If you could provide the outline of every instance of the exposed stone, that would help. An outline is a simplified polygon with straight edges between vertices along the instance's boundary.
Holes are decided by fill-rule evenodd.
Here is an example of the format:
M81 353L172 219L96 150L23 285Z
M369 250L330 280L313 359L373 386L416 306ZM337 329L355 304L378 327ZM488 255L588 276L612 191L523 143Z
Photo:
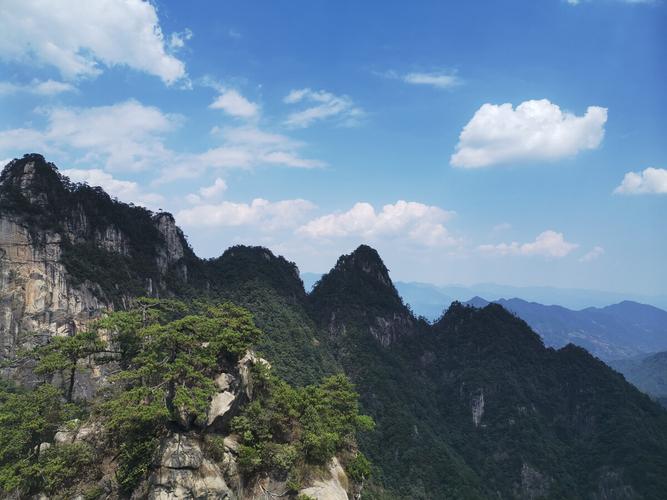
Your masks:
M247 352L243 358L238 362L237 367L240 379L241 389L248 399L252 399L253 385L251 370L254 365L261 363L270 368L270 363L251 352Z
M391 317L375 317L375 326L370 326L370 334L386 348L400 338L414 333L415 327L413 320L409 315L396 313Z
M176 434L164 440L160 449L159 464L148 480L148 500L203 499L235 499L236 497L226 484L221 470L216 464L204 458L198 442L190 436L182 434Z
M74 333L86 322L97 315L108 305L100 301L94 292L95 285L74 286L69 281L67 272L61 262L61 236L55 233L43 232L40 241L34 241L26 226L6 216L0 216L0 358L13 358L19 348L29 348L45 342L51 335L66 335Z
M536 469L523 462L521 472L521 487L520 498L531 500L541 498L545 498L548 494L551 480Z
M231 408L236 398L236 395L229 391L224 391L214 395L211 402L208 413L207 425L211 426L218 421L223 420L225 416Z
M312 482L312 485L301 490L300 493L314 498L318 500L348 500L348 496L347 491L349 482L344 470L335 457L328 466L328 471L331 477L319 479Z
M473 424L477 427L480 425L484 412L484 394L481 388L477 394L473 395L471 407Z

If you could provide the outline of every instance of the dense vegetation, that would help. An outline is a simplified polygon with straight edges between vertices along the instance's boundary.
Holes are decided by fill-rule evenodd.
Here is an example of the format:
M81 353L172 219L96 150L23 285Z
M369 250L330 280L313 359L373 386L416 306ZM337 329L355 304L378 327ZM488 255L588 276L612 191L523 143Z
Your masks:
M262 335L247 311L229 303L218 305L197 301L187 303L171 300L139 299L133 309L110 314L91 325L89 329L68 337L54 337L51 342L24 354L35 363L35 372L45 380L30 391L4 384L0 389L0 491L24 495L40 492L65 497L77 492L95 496L100 493L96 482L103 474L99 464L101 458L111 456L116 486L121 496L129 495L150 472L161 439L175 432L207 432L206 420L211 398L217 391L214 380L222 372L232 372L238 361ZM356 449L356 432L373 428L371 419L360 414L356 393L346 377L340 374L297 390L273 374L265 364L259 363L253 367L253 398L225 432L239 432L241 444L238 463L246 478L258 473L289 474L294 492L313 467L323 466L338 453L350 467L351 475L362 481L369 475L369 463ZM112 363L115 368L106 388L93 401L75 400L73 390L77 369L93 358L98 366ZM89 427L101 429L97 438L105 446L93 446L87 442L65 442L54 439L57 433L80 427L84 421ZM217 434L207 434L208 442L215 442ZM215 446L208 449L215 458Z
M298 388L294 388L270 373L264 365L259 364L254 367L258 393L254 401L247 405L241 414L232 421L231 429L242 437L238 464L246 473L268 472L289 474L289 484L292 490L297 491L303 483L303 476L308 473L308 466L325 466L332 456L345 452L345 463L351 463L351 477L361 482L370 475L370 465L363 455L356 451L356 436L358 431L367 431L373 428L373 419L359 413L358 397L348 379L340 374L325 379L319 384Z

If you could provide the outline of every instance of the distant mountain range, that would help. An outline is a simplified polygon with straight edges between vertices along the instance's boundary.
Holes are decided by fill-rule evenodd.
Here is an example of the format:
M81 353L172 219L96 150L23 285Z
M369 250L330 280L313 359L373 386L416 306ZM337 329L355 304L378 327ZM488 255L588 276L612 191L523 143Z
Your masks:
M626 378L630 382L640 389L658 400L661 404L667 408L667 351L647 356L608 362L611 367L622 373Z
M558 305L571 309L578 310L590 307L602 307L628 300L650 305L667 310L667 295L646 295L573 288L541 287L524 287L487 283L476 284L468 286L459 284L441 285L419 282L408 282L396 281L395 286L404 300L416 314L431 320L436 320L453 301L466 302L476 296L483 297L488 300L495 301L504 298L518 297L524 300L547 305ZM310 290L322 275L318 273L304 272L300 274L306 290Z
M547 346L559 348L570 343L583 347L596 356L606 361L629 358L667 350L667 311L651 306L630 301L626 301L600 308L592 307L577 311L558 306L548 306L516 298L507 300L503 299L494 301L526 321L543 339ZM466 303L478 307L484 307L490 302L480 297L475 297Z
M608 301L603 307L588 307L578 310L561 305L547 305L525 299L541 293L544 298L556 299L560 296L565 304L584 303L587 291L550 288L523 288L494 285L477 285L473 287L459 287L455 286L441 287L429 284L397 282L395 286L405 303L409 304L415 314L423 316L432 321L438 319L454 300L478 307L483 307L491 302L498 303L527 322L543 339L547 346L559 348L571 343L581 346L604 361L631 358L667 350L667 311L651 305L626 300L610 305ZM589 292L588 303L597 303L606 297L618 299L617 294L602 292ZM314 273L301 273L306 289L310 289L320 276ZM529 295L511 299L493 298L503 291L524 292ZM493 294L489 297L470 296L471 291L486 287Z

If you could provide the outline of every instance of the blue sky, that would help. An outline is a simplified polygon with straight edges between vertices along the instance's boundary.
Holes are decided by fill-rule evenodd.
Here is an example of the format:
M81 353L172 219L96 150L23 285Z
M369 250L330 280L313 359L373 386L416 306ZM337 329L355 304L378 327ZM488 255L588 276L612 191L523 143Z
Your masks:
M648 294L667 293L667 140L667 93L667 6L662 1L580 0L433 2L264 1L142 2L138 0L61 1L43 5L36 0L5 0L0 7L0 161L37 150L75 180L98 184L120 199L172 211L200 256L217 256L232 243L263 244L295 261L303 271L326 272L339 255L367 242L380 251L395 279L466 284L480 282L586 288Z

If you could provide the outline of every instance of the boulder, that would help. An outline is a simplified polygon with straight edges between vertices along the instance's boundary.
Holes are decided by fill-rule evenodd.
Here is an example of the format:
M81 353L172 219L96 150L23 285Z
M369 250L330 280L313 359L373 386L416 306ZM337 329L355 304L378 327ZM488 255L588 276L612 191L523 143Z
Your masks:
M156 470L149 477L147 499L152 500L203 499L237 499L234 494L227 485L222 472L218 466L204 457L198 441L187 434L175 434L163 441Z
M344 470L335 456L329 464L328 471L331 477L314 480L310 486L301 490L299 494L307 495L318 500L348 500L347 488L349 483Z

